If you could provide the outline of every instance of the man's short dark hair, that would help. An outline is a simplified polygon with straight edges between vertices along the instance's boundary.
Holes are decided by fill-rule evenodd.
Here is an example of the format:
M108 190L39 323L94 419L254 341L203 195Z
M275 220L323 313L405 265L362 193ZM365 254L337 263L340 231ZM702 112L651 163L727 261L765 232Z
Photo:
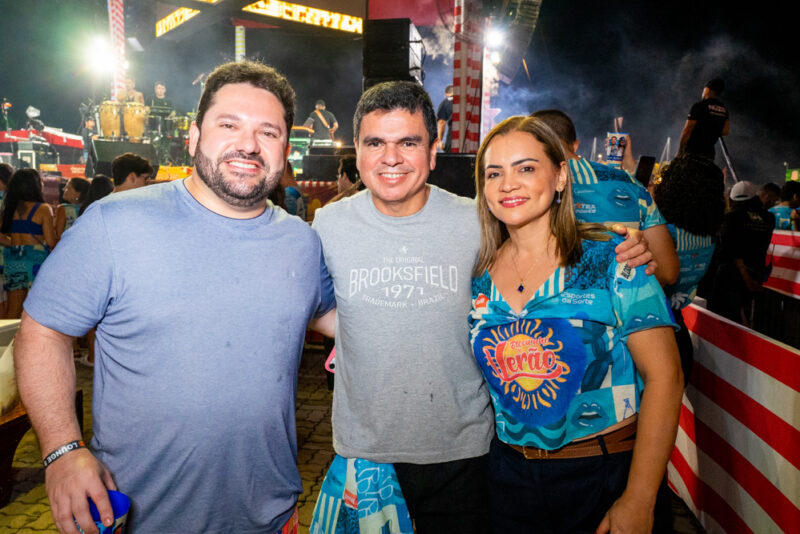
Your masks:
M116 186L122 185L129 174L132 172L138 175L146 173L149 175L152 174L154 169L148 160L136 154L128 152L118 156L112 161L112 174L113 180Z
M351 182L355 182L356 180L360 179L360 174L358 170L356 165L357 159L354 154L346 154L342 156L341 155L340 160L341 172L346 173L348 178Z
M166 89L166 85L163 81L159 80L156 80L154 83L154 87L160 85L165 87Z
M438 135L436 115L429 95L421 85L415 82L405 81L392 81L376 84L363 93L357 105L353 120L355 138L358 140L360 132L360 127L364 116L375 111L382 111L405 110L414 115L419 110L422 114L426 129L429 136L428 142L430 146L437 141Z
M763 191L764 192L773 194L777 197L780 197L781 191L781 187L776 184L772 182L768 182L763 185L762 186L759 191Z
M538 118L550 127L556 134L561 141L571 147L577 140L576 130L573 122L569 116L561 110L553 109L547 109L534 112L530 116Z
M719 78L714 78L704 86L717 94L717 95L721 95L725 89L725 85L723 80Z
M255 87L263 89L275 95L284 107L284 117L286 125L287 143L294 120L295 109L294 105L295 93L287 79L272 67L253 61L229 62L219 66L210 74L205 84L198 106L196 122L199 129L206 113L213 103L214 95L224 86L230 84L249 84Z
M661 181L654 186L653 199L666 221L695 235L704 236L715 235L722 223L725 208L724 193L724 180L722 172L711 160L700 156L689 155L672 160L661 173Z
M9 181L15 170L13 166L7 163L0 163L0 182L6 186L7 186Z
M780 196L781 201L791 201L796 196L800 197L800 182L794 181L787 181L781 189Z
M452 85L447 85L445 89L445 94L450 93L452 93L454 89L454 86Z

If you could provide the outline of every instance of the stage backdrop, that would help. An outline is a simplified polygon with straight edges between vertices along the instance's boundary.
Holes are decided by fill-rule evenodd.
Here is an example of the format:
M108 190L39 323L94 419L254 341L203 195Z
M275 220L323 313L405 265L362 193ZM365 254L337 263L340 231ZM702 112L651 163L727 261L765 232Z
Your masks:
M692 304L684 310L684 317L695 344L695 363L691 381L684 396L676 445L668 469L669 483L692 510L709 533L757 533L798 532L800 528L800 373L800 352Z

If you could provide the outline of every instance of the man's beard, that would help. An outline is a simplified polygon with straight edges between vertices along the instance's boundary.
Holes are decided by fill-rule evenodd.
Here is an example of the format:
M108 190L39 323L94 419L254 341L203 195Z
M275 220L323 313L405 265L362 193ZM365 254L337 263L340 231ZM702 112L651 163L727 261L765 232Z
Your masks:
M271 192L279 182L283 174L283 169L270 174L270 170L260 156L233 151L222 154L215 163L205 156L200 147L199 138L194 159L196 173L205 184L222 200L231 206L242 208L248 208L265 202ZM232 179L227 179L219 166L227 159L249 160L259 164L263 170L262 179L252 185Z

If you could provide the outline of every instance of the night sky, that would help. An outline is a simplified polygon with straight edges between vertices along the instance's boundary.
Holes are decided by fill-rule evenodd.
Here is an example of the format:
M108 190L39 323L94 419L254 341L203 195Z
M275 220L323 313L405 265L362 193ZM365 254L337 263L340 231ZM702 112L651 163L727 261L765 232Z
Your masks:
M623 130L631 134L634 154L659 157L669 136L674 151L688 110L699 97L704 83L714 77L724 78L727 88L723 98L731 114L731 132L726 140L739 178L760 182L784 180L784 164L800 168L800 105L798 44L793 22L782 5L765 3L732 8L731 3L675 1L657 4L632 0L603 2L544 0L535 32L525 56L531 79L521 67L511 85L502 85L493 105L501 109L499 119L544 108L561 108L575 119L584 157L590 153L594 136L600 141L618 116L624 117ZM24 110L29 104L40 109L45 124L73 132L79 127L78 105L90 97L100 101L110 82L93 77L84 58L92 35L108 30L105 0L1 0L0 29L5 47L0 57L0 96L12 101L11 119L24 123ZM317 98L324 98L340 122L342 138L352 137L351 116L361 90L361 41L341 32L312 38L283 30L247 30L247 56L272 64L288 76L297 93L297 123L302 123ZM139 90L150 96L154 79L163 79L168 85L168 96L183 111L193 110L201 88L190 84L196 76L233 57L233 28L221 23L180 42L160 42L128 57ZM428 49L425 84L436 106L452 74L452 36L443 28L420 27Z

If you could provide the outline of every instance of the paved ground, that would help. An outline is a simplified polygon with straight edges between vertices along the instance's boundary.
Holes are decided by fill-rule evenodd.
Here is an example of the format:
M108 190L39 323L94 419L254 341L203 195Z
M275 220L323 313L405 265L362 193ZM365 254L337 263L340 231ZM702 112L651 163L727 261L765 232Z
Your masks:
M334 455L331 444L331 426L330 421L332 393L328 389L323 364L325 356L321 350L306 350L301 367L298 384L297 413L298 457L299 470L303 481L303 490L298 503L301 532L307 532L320 486L328 466ZM22 440L14 458L14 475L15 483L10 503L0 510L0 534L56 533L44 487L44 473L40 463L41 454L33 432L29 431ZM84 393L84 433L87 440L91 437L91 390L92 373L90 368L78 365L78 382ZM674 507L676 532L680 534L702 534L703 530L677 498Z

